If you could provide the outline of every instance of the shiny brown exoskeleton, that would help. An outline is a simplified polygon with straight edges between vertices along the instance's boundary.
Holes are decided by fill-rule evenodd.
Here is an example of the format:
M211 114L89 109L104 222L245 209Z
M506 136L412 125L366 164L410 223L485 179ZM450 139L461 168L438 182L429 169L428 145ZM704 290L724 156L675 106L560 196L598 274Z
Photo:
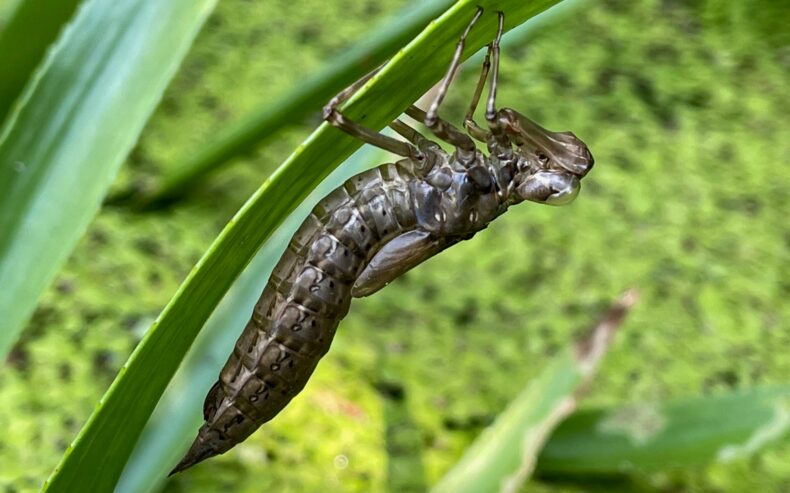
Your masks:
M369 296L403 273L455 243L470 238L511 206L524 200L557 205L570 203L579 192L580 180L592 167L593 159L585 144L569 132L549 132L512 109L494 109L499 60L499 43L503 28L503 13L499 13L499 29L495 41L489 45L480 80L465 120L466 134L438 117L438 108L457 69L467 34L483 12L480 8L462 36L449 69L427 114L413 105L406 111L409 116L421 121L439 138L456 147L452 156L399 119L389 125L409 142L401 141L370 130L346 118L336 108L376 73L371 73L335 97L324 109L324 118L333 125L369 143L405 157L394 164L386 164L354 176L319 203L298 230L274 270L249 321L204 403L204 423L190 449L173 472L181 471L209 457L226 452L280 412L305 385L321 357L327 352L339 322L347 314L352 297ZM481 129L472 118L491 67L493 71L486 114L489 130ZM472 138L486 143L490 156L478 151Z

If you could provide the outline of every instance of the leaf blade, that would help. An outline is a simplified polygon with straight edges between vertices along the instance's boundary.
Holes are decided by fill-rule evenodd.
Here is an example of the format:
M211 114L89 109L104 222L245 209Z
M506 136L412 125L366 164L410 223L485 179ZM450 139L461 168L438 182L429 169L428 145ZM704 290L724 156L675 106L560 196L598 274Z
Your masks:
M24 0L15 5L9 15L7 22L0 30L0 73L5 74L0 79L0 122L4 119L13 103L20 94L35 68L41 61L48 46L54 41L64 25L72 15L77 7L79 0ZM45 17L39 14L46 11Z
M558 428L541 453L538 469L541 474L570 476L615 475L634 470L653 471L704 463L712 460L727 461L753 452L790 431L790 386L754 389L715 396L690 398L655 404L641 404L601 409L583 410L573 415Z

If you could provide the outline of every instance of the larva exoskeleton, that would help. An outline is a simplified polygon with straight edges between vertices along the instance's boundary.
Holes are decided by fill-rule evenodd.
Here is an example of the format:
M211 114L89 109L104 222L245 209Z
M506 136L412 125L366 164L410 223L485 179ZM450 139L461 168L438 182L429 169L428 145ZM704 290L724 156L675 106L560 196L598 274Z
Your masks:
M396 163L386 164L354 176L322 200L302 224L275 268L218 381L209 392L204 405L205 422L185 458L174 468L174 473L233 447L282 410L306 383L322 356L327 352L339 322L347 314L352 297L369 296L406 271L457 242L468 239L517 202L528 201L558 205L571 202L579 191L580 181L594 164L587 146L570 132L550 132L512 109L495 110L500 38L503 30L503 16L500 12L497 39L492 43L465 124L468 135L437 116L438 107L457 68L467 33L482 14L480 9L460 40L453 62L428 113L412 106L405 113L425 123L436 137L453 145L456 151L451 155L398 119L389 125L409 142L405 142L366 129L338 112L337 107L376 73L369 74L333 99L324 109L324 118L331 124L371 144L405 157ZM494 68L486 113L488 131L481 128L472 119L490 68ZM473 138L487 144L489 156L478 151Z

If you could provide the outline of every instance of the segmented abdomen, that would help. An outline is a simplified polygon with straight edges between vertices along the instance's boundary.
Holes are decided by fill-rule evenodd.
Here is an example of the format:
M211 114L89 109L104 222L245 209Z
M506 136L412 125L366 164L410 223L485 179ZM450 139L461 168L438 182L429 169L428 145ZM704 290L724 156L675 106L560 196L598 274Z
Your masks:
M305 385L321 357L327 352L339 322L348 312L354 282L380 247L390 239L413 228L415 224L408 184L413 175L402 164L386 164L353 177L319 203L297 231L274 270L232 354L222 370L218 381L208 394L204 407L205 424L178 470L228 450L277 414Z

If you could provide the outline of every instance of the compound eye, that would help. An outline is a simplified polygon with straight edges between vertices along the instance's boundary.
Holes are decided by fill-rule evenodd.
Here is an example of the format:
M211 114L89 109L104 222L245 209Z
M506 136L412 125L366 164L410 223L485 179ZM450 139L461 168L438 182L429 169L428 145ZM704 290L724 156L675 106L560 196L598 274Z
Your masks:
M531 175L521 184L517 187L517 191L521 199L541 203L552 205L564 205L573 201L578 194L580 187L579 179L575 176L568 173L559 173L548 171L542 171Z
M561 188L549 196L545 201L546 204L555 205L565 205L570 203L575 199L579 192L580 188L580 182L575 176L565 183L565 186Z

